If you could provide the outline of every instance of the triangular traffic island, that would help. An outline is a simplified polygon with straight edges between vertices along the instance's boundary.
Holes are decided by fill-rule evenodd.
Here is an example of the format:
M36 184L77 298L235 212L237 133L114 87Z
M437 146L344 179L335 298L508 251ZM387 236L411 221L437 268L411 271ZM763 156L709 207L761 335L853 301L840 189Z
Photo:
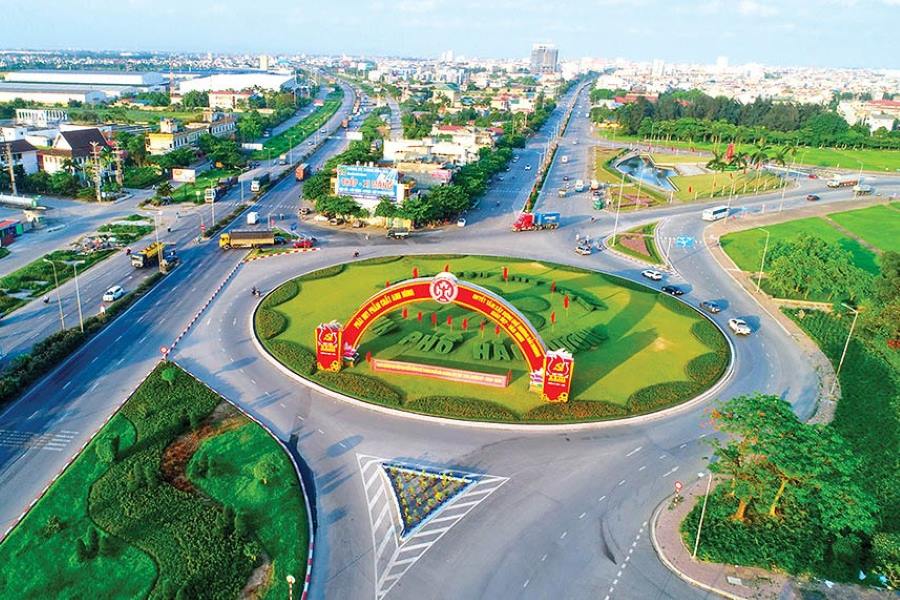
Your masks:
M386 463L381 465L388 479L396 501L402 526L401 539L405 539L454 498L474 484L474 480L455 473L432 471L422 468L414 469L396 464Z

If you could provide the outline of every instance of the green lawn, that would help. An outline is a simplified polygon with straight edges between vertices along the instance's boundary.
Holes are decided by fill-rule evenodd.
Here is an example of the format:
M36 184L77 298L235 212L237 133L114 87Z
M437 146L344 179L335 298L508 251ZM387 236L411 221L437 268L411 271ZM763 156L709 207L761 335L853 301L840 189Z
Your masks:
M900 170L900 151L894 150L861 150L830 148L805 148L801 147L796 157L796 164L830 168L839 168L854 171L859 169L861 165L866 171L880 171L895 172ZM648 143L668 148L670 147L700 151L712 152L715 148L713 143L656 140L651 141L635 136L620 134L614 134L603 131L604 137L614 141ZM753 144L736 144L735 148L737 152L747 152L753 149ZM719 144L718 149L723 151L727 144Z
M309 115L278 135L271 137L264 142L264 149L253 153L253 158L260 160L267 158L275 158L308 137L321 127L337 112L342 102L343 92L341 87L337 90L329 93L323 105L317 108Z
M191 202L201 204L205 201L204 196L206 188L217 186L219 179L238 175L241 171L237 169L217 169L213 168L201 173L196 176L195 182L184 184L174 190L170 201L174 203Z
M0 598L172 598L177 590L180 597L237 597L253 569L271 559L260 597L286 597L285 573L304 581L308 534L304 503L293 467L281 448L259 427L185 372L176 369L172 385L162 379L162 366L157 368L0 545ZM92 530L100 543L86 556L75 551L79 540L89 540ZM262 461L271 461L268 483L262 483L255 468ZM120 440L114 460L106 452L112 439ZM226 507L241 516L229 518ZM199 454L192 454L199 439Z
M704 165L708 162L708 158L694 154L680 154L658 153L651 153L650 156L654 163L658 165L671 165L685 163L698 163Z
M889 205L879 205L866 208L829 214L828 217L866 242L882 251L891 251L900 252L900 203L893 203Z
M825 220L818 217L811 217L769 226L764 229L770 232L769 247L777 241L794 239L803 234L814 236L830 242L839 244L853 255L853 262L859 267L874 275L880 273L876 254L865 248L857 241L842 234ZM758 272L767 233L761 228L755 228L726 235L721 238L721 246L741 270L752 272Z
M669 179L677 186L675 197L682 201L705 200L716 197L726 197L730 195L733 189L736 196L751 194L755 192L764 193L781 187L782 182L781 178L767 173L757 173L753 170L746 173L739 172L731 173L713 173L685 176L674 176Z
M200 121L202 117L202 111L175 110L147 110L110 107L112 108L71 108L67 109L72 120L78 122L83 120L84 116L91 114L96 114L102 122L146 123L153 125L158 124L159 120L165 118L174 118L186 123ZM94 123L93 119L84 122Z
M266 304L257 315L257 328L268 348L300 372L313 349L313 330L320 323L347 319L365 299L386 285L410 277L415 266L422 275L439 272L447 265L460 277L501 294L529 318L549 345L559 347L558 338L579 332L598 332L607 339L595 347L577 349L572 398L581 401L601 401L625 408L637 391L659 384L664 387L675 381L694 396L698 388L685 371L687 363L718 348L719 334L712 333L711 347L691 332L693 327L711 326L696 312L653 290L609 276L543 263L469 256L465 257L403 257L380 259L373 264L348 264L335 276L299 279L299 294L277 291L278 300ZM376 375L390 387L377 393L387 397L392 389L396 398L369 398L416 410L416 400L431 396L461 396L502 406L514 421L543 404L537 394L528 392L528 371L523 361L514 357L515 347L505 335L495 336L493 324L488 323L483 338L478 329L483 317L459 308L430 302L410 306L406 321L398 310L383 323L389 330L379 335L373 332L382 322L366 332L359 349L360 354L447 366L493 373L512 372L512 383L504 390L406 376ZM449 355L421 351L398 342L412 331L460 336ZM507 360L476 360L473 352L483 342L500 343L510 356ZM375 377L364 360L340 375ZM343 385L332 373L313 375L332 387ZM559 289L567 289L572 301L567 313ZM503 265L509 265L510 281L504 284L501 275ZM429 322L432 312L437 312L439 326L434 330ZM462 319L469 318L469 331L460 331ZM447 315L453 316L453 330L446 325ZM556 293L549 292L553 281L559 286ZM357 382L365 395L366 384L363 380ZM416 321L417 312L423 312L423 322ZM575 297L594 307L591 311ZM328 297L328 302L310 301ZM550 323L555 311L557 324Z

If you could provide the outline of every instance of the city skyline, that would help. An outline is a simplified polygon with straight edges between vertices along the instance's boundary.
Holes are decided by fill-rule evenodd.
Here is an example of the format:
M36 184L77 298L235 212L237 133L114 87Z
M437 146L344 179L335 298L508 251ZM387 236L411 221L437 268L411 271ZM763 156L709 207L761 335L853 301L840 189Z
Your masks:
M107 49L115 51L146 51L286 53L436 57L448 49L468 57L527 58L533 43L552 43L559 48L561 62L586 56L620 58L648 62L660 57L671 63L713 64L718 56L728 56L732 64L759 63L778 66L891 69L899 67L883 49L891 46L892 26L900 15L900 0L828 0L820 3L803 0L780 4L766 0L743 0L729 4L716 0L689 0L672 7L658 0L602 0L568 3L564 9L529 0L499 2L484 8L469 0L453 3L443 0L381 0L358 6L299 7L280 2L254 8L250 19L244 6L232 0L221 0L204 7L180 5L172 0L150 3L144 0L115 3L108 0L93 0L90 14L76 6L11 6L5 9L5 45L8 49ZM125 27L134 9L146 9L141 30ZM77 27L90 19L93 27ZM99 44L96 31L104 32ZM226 30L240 35L221 35Z

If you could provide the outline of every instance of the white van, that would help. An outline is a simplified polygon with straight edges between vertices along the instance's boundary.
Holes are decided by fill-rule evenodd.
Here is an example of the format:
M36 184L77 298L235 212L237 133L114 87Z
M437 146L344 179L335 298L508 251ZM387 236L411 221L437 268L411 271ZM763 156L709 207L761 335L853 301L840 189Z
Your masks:
M254 225L258 224L259 220L259 212L253 211L247 214L246 220L248 225Z

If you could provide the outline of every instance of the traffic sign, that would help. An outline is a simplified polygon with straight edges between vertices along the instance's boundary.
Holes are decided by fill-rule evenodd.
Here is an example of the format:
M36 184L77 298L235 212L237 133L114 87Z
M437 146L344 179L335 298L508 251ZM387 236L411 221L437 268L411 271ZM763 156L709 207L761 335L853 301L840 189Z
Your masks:
M206 228L205 224L202 224L201 222L200 228L201 232L205 232Z
M169 348L165 346L162 346L160 349L161 353L165 356L169 353Z
M679 494L683 487L683 485L681 481L675 481L674 486L676 495L678 492Z

